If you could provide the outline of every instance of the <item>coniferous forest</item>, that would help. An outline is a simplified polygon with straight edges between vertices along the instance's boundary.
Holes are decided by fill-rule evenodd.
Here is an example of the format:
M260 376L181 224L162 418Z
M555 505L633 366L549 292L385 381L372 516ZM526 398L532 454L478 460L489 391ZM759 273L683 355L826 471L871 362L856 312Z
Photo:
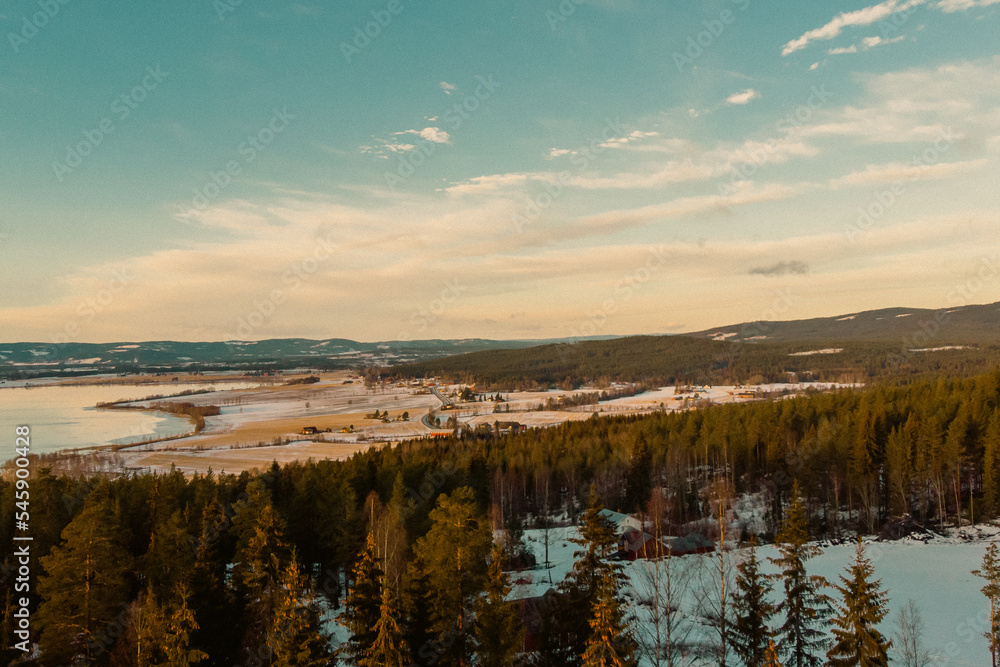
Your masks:
M885 665L890 654L920 665L919 636L895 646L879 624L889 611L874 567L859 542L855 558L839 582L827 582L807 572L816 538L855 540L906 514L933 530L984 521L1000 515L1000 370L973 377L928 379L811 394L770 401L626 418L602 417L514 435L464 433L448 438L409 441L357 454L348 460L277 464L261 474L219 475L148 474L71 478L35 470L31 487L34 552L39 563L31 654L12 649L15 602L3 600L3 661L42 665L633 665L640 658L620 566L609 556L618 538L600 509L643 515L666 536L676 527L698 525L711 540L745 546L737 566L718 549L712 651L698 665ZM579 526L572 572L539 601L534 623L521 605L508 602L512 571L531 567L548 556L525 549L524 529L546 529L561 521ZM748 493L764 503L763 529L752 535L716 520L735 499ZM9 475L0 486L0 541L12 544L17 485ZM994 547L983 560L984 605L1000 600L1000 560ZM778 577L764 576L756 544L779 546ZM656 664L683 665L668 641L659 642ZM17 575L15 556L5 554L2 574L7 584ZM986 634L992 651L999 647L995 625ZM332 641L328 633L334 619L345 634ZM658 615L669 639L670 609Z

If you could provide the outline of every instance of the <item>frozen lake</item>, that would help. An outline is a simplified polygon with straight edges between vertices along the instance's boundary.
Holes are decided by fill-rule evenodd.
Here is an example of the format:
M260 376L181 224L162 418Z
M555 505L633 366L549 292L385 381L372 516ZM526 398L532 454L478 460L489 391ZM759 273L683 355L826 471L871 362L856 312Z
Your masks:
M131 385L35 386L0 386L0 461L14 458L14 428L22 424L30 426L32 451L39 454L63 449L135 442L148 438L184 434L193 427L187 419L169 414L118 410L97 410L96 403L138 399L157 394L169 395L189 390L218 389L238 389L258 386L257 382L227 382L215 384L207 381L203 383L184 383Z

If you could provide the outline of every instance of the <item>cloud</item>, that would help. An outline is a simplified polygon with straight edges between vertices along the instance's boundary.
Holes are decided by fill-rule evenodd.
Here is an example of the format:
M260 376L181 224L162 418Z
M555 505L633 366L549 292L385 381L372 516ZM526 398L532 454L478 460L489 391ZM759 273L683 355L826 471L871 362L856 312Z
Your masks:
M829 49L827 54L832 55L851 54L869 50L878 46L896 43L904 40L905 36L901 35L890 39L885 39L880 36L873 36L864 38L860 44L847 47L841 47Z
M659 132L654 131L646 132L636 130L629 134L621 137L615 137L598 145L604 148L621 148L633 142L646 138L659 136Z
M442 81L439 84L440 88L447 94L449 95L457 89L457 85Z
M829 185L834 189L879 183L886 183L899 181L942 180L981 169L989 165L989 161L985 158L971 161L951 162L925 165L917 164L892 163L878 166L868 165L865 170L856 172L831 180Z
M440 144L451 144L449 132L441 130L437 127L428 127L420 130L411 129L396 134L413 134L419 136L425 140Z
M812 42L820 40L830 40L840 35L845 27L864 27L885 19L893 15L925 4L928 0L887 0L882 3L858 10L842 13L820 28L808 31L798 38L790 41L784 45L781 55L785 56L805 48Z
M497 174L474 177L458 183L453 183L442 190L451 194L478 194L495 193L501 190L526 183L534 175L526 173L510 173L506 174Z
M725 103L732 105L744 105L755 99L761 98L761 94L757 91L753 89L748 89L742 92L733 94L726 98Z
M977 7L983 7L1000 4L1000 0L942 0L934 6L945 13L952 13L966 10Z
M549 158L555 158L564 156L569 155L575 155L577 151L566 149L551 148L547 156Z
M776 276L783 276L792 274L797 275L803 275L808 273L809 269L809 265L804 262L796 260L784 261L768 266L760 266L751 268L748 272L749 275Z

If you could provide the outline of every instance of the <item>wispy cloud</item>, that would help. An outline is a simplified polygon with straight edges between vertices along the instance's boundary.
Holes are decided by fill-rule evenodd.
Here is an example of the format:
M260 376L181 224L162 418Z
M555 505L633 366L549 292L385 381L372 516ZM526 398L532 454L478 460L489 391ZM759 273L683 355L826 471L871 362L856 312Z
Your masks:
M457 89L457 85L442 81L439 84L440 88L447 94L451 94Z
M785 56L805 48L812 42L832 39L840 35L846 27L861 27L868 26L901 12L907 11L915 7L926 4L927 0L885 0L887 1L863 9L842 13L820 28L808 31L798 38L790 41L784 45L781 55Z
M945 13L952 13L966 10L978 7L983 7L1000 4L1000 0L942 0L935 6Z
M743 105L747 104L753 100L760 98L761 94L756 90L752 89L748 89L742 92L732 94L725 100L726 104L733 105Z
M951 178L985 168L990 164L988 159L979 159L969 161L949 162L927 165L899 163L893 163L882 165L868 165L864 170L845 175L830 181L830 186L835 189L879 183L902 182L924 180L941 180Z

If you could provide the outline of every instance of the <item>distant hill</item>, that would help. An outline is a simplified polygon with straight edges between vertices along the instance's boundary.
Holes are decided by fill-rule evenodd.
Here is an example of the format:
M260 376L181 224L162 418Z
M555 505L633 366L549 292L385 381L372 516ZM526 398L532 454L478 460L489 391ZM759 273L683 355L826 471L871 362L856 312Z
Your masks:
M923 338L917 334L922 330L935 331L933 345L987 343L1000 341L1000 303L933 310L910 308L888 308L831 317L779 322L752 322L712 328L686 335L717 340L782 342L837 341L915 340L919 343Z
M0 343L0 377L20 377L58 374L63 375L144 370L192 370L258 368L264 367L289 368L299 365L322 368L352 368L370 365L392 365L487 349L514 349L545 344L552 340L517 340L507 341L480 339L393 341L367 343L344 339L317 340L296 338L256 341L204 342L156 341L94 344L90 343Z
M758 322L723 326L680 336L642 336L508 350L486 351L404 365L396 369L403 376L441 376L462 381L509 387L545 384L577 385L583 382L732 383L786 380L792 372L799 378L826 381L863 381L873 378L940 372L968 375L1000 363L1000 303L939 310L892 308L833 317L784 322Z

